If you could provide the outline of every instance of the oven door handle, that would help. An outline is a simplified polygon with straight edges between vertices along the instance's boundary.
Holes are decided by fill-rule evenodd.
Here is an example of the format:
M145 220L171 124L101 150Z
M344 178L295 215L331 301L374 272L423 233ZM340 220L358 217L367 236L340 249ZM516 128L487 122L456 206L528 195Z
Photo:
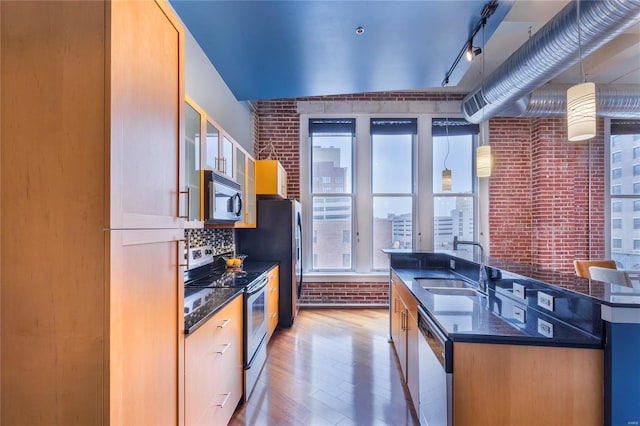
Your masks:
M268 276L266 275L259 278L260 281L255 285L249 286L250 290L247 290L246 293L249 297L250 296L259 292L267 286L268 282Z

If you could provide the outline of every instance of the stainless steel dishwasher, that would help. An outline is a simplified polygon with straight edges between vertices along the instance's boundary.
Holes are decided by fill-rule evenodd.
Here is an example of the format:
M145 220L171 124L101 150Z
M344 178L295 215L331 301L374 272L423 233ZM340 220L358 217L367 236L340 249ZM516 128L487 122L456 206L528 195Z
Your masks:
M425 311L419 305L418 310L418 325L421 335L418 345L419 359L419 408L420 426L452 426L452 344L434 323Z

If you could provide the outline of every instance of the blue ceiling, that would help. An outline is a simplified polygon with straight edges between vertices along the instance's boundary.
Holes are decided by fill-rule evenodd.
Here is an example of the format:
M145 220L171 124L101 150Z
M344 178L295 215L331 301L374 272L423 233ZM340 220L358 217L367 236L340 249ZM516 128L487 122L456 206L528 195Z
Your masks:
M306 0L280 1L170 0L171 4L238 100L252 100L413 89L440 87L447 71L464 45L480 18L485 2L476 0L370 1L324 1ZM485 41L489 39L512 5L512 1L501 1L494 15L490 17L485 28ZM450 86L455 86L470 65L463 58L450 79ZM356 35L356 27L364 27L364 34ZM482 41L478 40L473 45L480 45Z

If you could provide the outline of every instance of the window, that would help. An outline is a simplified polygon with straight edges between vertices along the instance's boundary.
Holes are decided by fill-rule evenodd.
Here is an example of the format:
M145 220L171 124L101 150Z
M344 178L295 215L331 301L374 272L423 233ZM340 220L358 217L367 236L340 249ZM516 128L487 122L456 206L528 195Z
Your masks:
M324 270L351 270L352 242L344 242L344 232L351 233L353 222L352 216L354 195L352 189L353 163L352 159L355 130L355 119L309 119L309 137L311 149L311 201L313 214L312 225L314 238L312 248L313 268ZM339 177L343 180L338 190L330 183Z
M434 244L436 249L452 249L453 235L457 236L461 239L473 240L475 233L475 210L473 150L479 130L478 126L470 125L463 119L434 119L432 123L433 145L433 170L434 216ZM451 170L452 178L451 191L444 191L442 183L442 172L445 168ZM463 251L472 247L462 246Z
M609 203L610 227L608 231L610 235L610 244L608 256L627 269L640 269L640 241L638 233L640 229L640 217L636 217L640 211L640 182L634 182L640 175L640 164L633 164L631 158L636 160L640 159L640 120L612 119L610 123L610 139L609 143L610 161L607 165L613 179L618 168L622 168L629 171L622 174L616 185L612 185L607 201Z
M454 234L463 239L476 240L477 195L474 157L479 127L458 118L440 119L427 113L411 116L391 116L356 114L352 117L328 115L321 117L304 114L300 114L301 134L308 134L308 142L301 147L301 161L310 165L301 169L301 199L305 208L305 226L316 238L308 240L305 268L311 268L311 272L369 273L388 269L388 257L382 249L400 249L441 250L451 248ZM446 154L447 142L450 150L446 165L453 173L453 187L451 192L442 192L441 174Z
M622 153L620 152L616 152L612 153L612 164L616 164L621 162L621 157Z
M388 256L380 250L394 248L411 249L413 245L413 202L414 172L413 168L414 150L414 139L417 132L417 119L370 119L371 148L371 185L373 213L372 224L372 270L388 269Z
M612 170L612 179L620 179L622 176L622 170L621 168L617 168ZM636 170L634 166L634 168L634 175L635 177L635 172Z

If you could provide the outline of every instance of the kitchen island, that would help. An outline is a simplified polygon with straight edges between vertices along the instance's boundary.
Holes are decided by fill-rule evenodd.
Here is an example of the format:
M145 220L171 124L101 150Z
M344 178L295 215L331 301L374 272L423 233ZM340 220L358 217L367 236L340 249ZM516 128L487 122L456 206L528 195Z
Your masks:
M633 380L634 376L616 377L625 354L630 363L628 351L618 354L612 337L624 333L625 339L630 337L629 323L619 327L605 318L634 319L636 293L629 289L619 290L608 284L588 282L584 279L554 276L546 270L544 276L552 282L557 279L569 289L523 275L521 267L516 273L507 270L504 262L490 261L486 267L484 277L489 286L486 294L477 291L480 274L480 263L451 253L420 253L388 250L391 260L391 334L399 357L410 363L416 345L406 344L398 350L396 318L398 289L406 291L412 299L400 308L406 312L399 319L402 330L415 327L413 316L419 316L417 309L411 312L412 300L422 310L446 344L451 372L464 373L464 380L460 380L460 375L452 374L452 394L450 411L456 424L465 424L473 419L464 417L465 413L485 410L496 421L524 424L540 424L542 414L551 413L555 423L561 418L573 423L578 420L592 424L624 424L635 419L634 407L617 393L622 380ZM485 401L476 406L462 403L459 393L475 384L480 386L471 402ZM468 288L462 292L430 287L437 282L441 285L455 282ZM410 390L420 387L411 383L409 371L407 383ZM412 395L417 412L421 403ZM560 394L553 394L554 387L564 389ZM620 414L626 411L624 423L620 423ZM399 296L406 302L407 294ZM519 404L518 394L524 399ZM605 387L604 401L601 393Z

